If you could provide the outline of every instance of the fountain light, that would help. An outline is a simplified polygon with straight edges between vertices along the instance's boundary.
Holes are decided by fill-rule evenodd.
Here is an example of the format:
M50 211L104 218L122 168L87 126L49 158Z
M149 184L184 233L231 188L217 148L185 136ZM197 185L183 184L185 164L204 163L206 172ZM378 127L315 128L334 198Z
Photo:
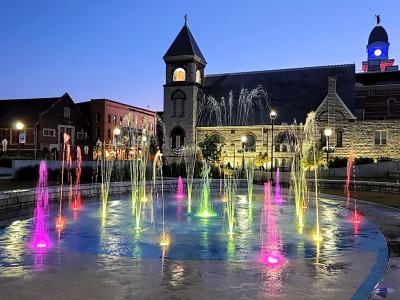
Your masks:
M171 242L171 240L170 236L168 232L164 231L165 232L162 232L160 240L160 246L163 247L169 246Z

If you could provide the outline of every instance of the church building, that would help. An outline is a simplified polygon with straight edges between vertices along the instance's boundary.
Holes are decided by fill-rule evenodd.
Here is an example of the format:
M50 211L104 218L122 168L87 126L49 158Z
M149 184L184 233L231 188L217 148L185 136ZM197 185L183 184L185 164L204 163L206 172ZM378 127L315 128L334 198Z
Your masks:
M179 156L183 146L200 143L206 136L215 135L220 145L224 164L239 167L246 161L254 158L259 152L274 156L274 167L289 168L294 149L293 144L293 137L302 130L308 114L313 110L316 114L317 134L322 146L331 151L330 156L346 157L352 148L357 157L385 158L400 159L400 73L394 63L394 59L389 58L389 40L385 29L381 26L380 17L377 15L377 22L370 34L367 47L367 60L361 64L363 72L357 73L355 64L335 65L206 75L205 70L207 63L186 22L163 57L166 65L166 81L164 85L164 141L163 150L166 157L172 161ZM329 129L329 145L326 144L326 129Z

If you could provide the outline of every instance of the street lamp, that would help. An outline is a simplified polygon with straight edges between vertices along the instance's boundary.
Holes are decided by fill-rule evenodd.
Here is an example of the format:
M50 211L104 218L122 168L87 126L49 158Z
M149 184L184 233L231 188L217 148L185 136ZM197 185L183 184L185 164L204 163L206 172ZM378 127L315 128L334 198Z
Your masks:
M247 140L246 136L242 136L241 138L242 148L242 170L244 170L244 166L245 162L244 157L245 148L245 144Z
M272 109L270 112L269 116L271 121L271 131L272 135L271 142L271 166L270 171L271 183L273 180L273 166L274 160L273 155L274 151L273 146L274 148L274 120L276 119L277 115L276 111Z
M20 154L20 131L24 128L24 124L22 122L18 121L15 126L17 130L17 143L18 149L17 156L21 155Z
M329 139L332 134L332 129L328 128L327 127L324 131L324 134L326 138L326 159L328 165L329 162Z

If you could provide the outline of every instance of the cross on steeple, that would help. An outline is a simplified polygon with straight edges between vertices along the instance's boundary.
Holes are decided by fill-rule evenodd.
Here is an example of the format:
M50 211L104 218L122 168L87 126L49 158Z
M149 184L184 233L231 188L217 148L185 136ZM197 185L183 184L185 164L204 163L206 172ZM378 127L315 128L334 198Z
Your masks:
M186 13L184 16L184 25L186 26L187 25L188 17Z

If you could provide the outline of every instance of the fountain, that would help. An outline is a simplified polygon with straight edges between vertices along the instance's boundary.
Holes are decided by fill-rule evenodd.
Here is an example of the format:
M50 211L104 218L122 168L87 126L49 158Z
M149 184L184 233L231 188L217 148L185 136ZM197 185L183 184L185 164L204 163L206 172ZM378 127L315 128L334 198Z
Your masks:
M275 181L275 192L274 201L279 204L281 204L283 202L282 193L281 195L280 177L280 171L279 166L276 170Z
M103 225L107 214L107 204L108 200L111 177L115 155L115 151L111 150L106 147L105 143L98 142L98 156L97 154L98 163L100 166L101 183L100 187L101 191L101 203L100 214Z
M253 193L253 185L255 168L254 167L254 161L252 160L250 161L249 161L246 167L247 188L248 197L248 201L249 207L250 209L252 207Z
M195 167L195 163L197 158L198 151L198 147L195 145L187 145L189 146L185 146L182 148L181 157L185 164L186 173L187 179L186 178L187 194L187 199L188 205L187 209L188 213L191 213L192 209L192 198L193 180Z
M301 154L300 145L296 144L295 148L295 152L293 155L291 172L290 177L291 175L291 184L294 192L295 208L297 223L302 233L301 228L304 227L304 211L306 207L306 199L308 196L308 189L306 179L306 175L305 171L302 167L301 162Z
M81 200L80 181L82 169L82 163L81 148L77 145L76 152L77 150L76 159L76 176L75 183L74 196L74 200L72 204L72 210L75 212L81 209Z
M211 205L210 198L210 186L211 182L210 173L210 166L208 162L204 160L203 164L202 183L202 187L200 193L200 197L197 212L197 216L203 217L206 218L216 216L216 214L213 210L212 203Z
M182 199L184 196L184 194L183 181L181 176L179 176L178 181L176 197L179 199Z
M352 219L354 223L360 223L359 215L357 211L357 203L356 190L355 169L355 159L353 150L352 149L349 153L347 161L346 176L345 185L346 203L346 207L349 208L350 200L351 196L350 189L350 182L353 177L353 185L354 193L353 197L354 201L354 211Z
M31 244L32 248L41 249L45 249L51 247L50 240L48 234L47 222L48 218L49 210L49 202L48 204L49 196L47 186L47 166L45 161L41 161L39 169L39 177L37 186L36 191L36 204L34 214L34 227L33 238Z
M316 141L316 137L315 112L310 112L307 116L306 122L304 128L304 135L305 137L303 147L303 164L308 164L310 169L314 171L314 191L315 203L316 225L316 230L314 236L314 241L322 241L322 235L320 230L319 215L319 205L318 182L318 161Z
M264 183L264 204L262 213L261 218L260 231L261 251L260 258L260 262L271 268L280 267L285 261L282 253L282 243L279 237L276 226L276 218L273 209L271 201L271 182L266 182L268 183Z
M225 190L225 202L227 215L228 225L228 233L230 236L234 233L233 231L235 223L235 205L236 197L237 185L237 181L234 174L227 175ZM249 202L249 206L250 204L252 202Z

